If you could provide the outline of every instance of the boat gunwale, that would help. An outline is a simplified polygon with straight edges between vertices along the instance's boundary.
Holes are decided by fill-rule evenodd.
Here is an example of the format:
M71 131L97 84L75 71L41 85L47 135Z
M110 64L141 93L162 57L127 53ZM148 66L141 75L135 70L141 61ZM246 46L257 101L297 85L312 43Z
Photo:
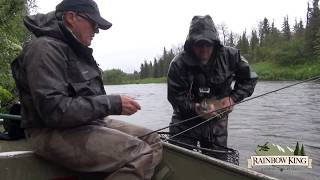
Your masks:
M180 153L184 154L188 156L191 156L198 159L202 161L204 161L215 166L217 166L235 173L239 173L246 176L250 177L255 178L259 177L260 179L267 180L280 180L277 178L275 178L261 173L238 166L231 163L228 163L224 161L205 155L195 151L190 150L171 144L167 142L162 142L163 146L164 146L169 149L178 153Z

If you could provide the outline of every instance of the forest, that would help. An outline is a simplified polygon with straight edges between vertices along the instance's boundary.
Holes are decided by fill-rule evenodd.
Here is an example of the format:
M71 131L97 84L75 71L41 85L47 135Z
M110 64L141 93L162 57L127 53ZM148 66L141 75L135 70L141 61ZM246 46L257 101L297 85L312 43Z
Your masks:
M305 19L295 19L294 24L290 26L288 16L283 17L281 29L275 27L275 22L270 20L266 17L260 21L257 27L249 32L245 31L240 35L227 30L227 25L221 24L217 26L221 41L224 45L238 48L243 56L247 59L259 76L260 80L300 80L312 77L320 74L320 17L318 4L320 0L313 0L312 4L306 4L306 14ZM132 74L125 73L119 69L115 69L104 71L104 77L105 84L143 83L148 82L164 82L170 63L175 56L183 50L183 47L177 47L179 48L167 50L165 47L161 56L152 60L145 60L140 66L140 72L136 71Z

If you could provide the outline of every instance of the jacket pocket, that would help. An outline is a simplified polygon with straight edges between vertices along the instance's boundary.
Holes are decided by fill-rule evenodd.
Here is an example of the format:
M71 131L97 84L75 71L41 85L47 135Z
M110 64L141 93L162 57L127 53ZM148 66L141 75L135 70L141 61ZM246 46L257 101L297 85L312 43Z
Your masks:
M101 84L99 80L100 74L93 68L89 66L80 65L77 63L71 65L68 71L69 81L70 88L73 96L87 96L100 94L102 93Z

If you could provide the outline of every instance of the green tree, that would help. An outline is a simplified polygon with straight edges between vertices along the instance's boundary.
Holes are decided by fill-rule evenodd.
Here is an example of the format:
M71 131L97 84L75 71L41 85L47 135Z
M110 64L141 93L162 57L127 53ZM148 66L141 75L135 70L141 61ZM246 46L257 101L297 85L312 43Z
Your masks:
M269 20L265 17L262 22L259 23L259 28L258 26L259 32L260 44L262 45L264 42L266 37L270 32L270 27Z
M127 74L122 71L123 70L117 69L110 69L112 70L107 70L103 72L103 80L104 84L108 84L106 85L113 84L119 84L124 82L128 80Z
M154 58L153 71L153 77L156 78L160 77L159 68L158 63L156 58Z
M165 71L165 63L163 57L161 57L159 61L159 70L161 78L163 75L164 77Z
M139 72L140 76L140 79L146 78L145 73L145 69L144 64L141 64L140 69L140 74Z
M249 43L246 33L246 31L244 31L238 42L236 47L241 51L241 54L247 58L248 57L249 49Z
M300 149L299 151L300 147L299 149L299 143L297 141L296 146L294 151L294 155L299 155Z
M295 23L293 27L293 33L296 34L302 34L304 32L304 28L303 23L301 19L300 20L298 23L296 18L295 20Z
M149 70L150 68L146 60L144 62L144 73L143 77L146 78L150 77L149 76Z
M274 21L273 21L270 28L270 32L266 35L265 39L265 43L264 46L268 47L273 49L277 47L277 45L283 41L283 40L280 30L277 29L274 24Z
M304 145L302 144L300 151L300 155L303 156L305 156L306 155L304 149Z
M313 7L311 8L308 7L307 17L307 21L305 37L305 46L306 54L311 57L314 57L316 54L316 48L319 44L317 43L319 43L317 39L317 34L319 30L320 26L320 12L318 4L319 4L319 0L313 0L313 4L312 2Z
M164 46L162 57L161 58L163 62L162 61L161 67L162 65L161 71L162 69L161 73L161 76L164 76L167 72L168 69L167 68L168 54L168 53L165 47Z
M251 34L250 45L250 50L252 51L258 47L259 47L259 40L256 30L252 30Z
M153 75L154 73L153 74L154 69L153 65L151 61L149 61L148 70L148 76L149 78L154 76Z
M316 39L314 41L315 45L314 50L315 48L315 52L314 53L316 57L320 59L320 29L319 29L316 35Z
M289 19L287 15L285 18L284 16L284 21L282 27L282 31L284 39L288 41L291 39L291 32L289 23Z
M226 45L231 47L235 47L235 43L233 31L232 33L231 31L227 40Z
M251 35L249 46L250 46L249 51L249 56L248 60L251 62L249 63L254 62L258 62L259 60L257 58L256 52L259 47L259 40L256 30L252 30Z

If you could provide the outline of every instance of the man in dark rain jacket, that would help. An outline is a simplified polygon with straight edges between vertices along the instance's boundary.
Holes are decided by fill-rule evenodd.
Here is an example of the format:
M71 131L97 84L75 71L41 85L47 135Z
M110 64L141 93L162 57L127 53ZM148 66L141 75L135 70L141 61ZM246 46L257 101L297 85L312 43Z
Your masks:
M170 127L170 134L174 135L187 129L211 117L216 117L207 123L186 132L173 138L176 143L188 148L185 144L196 146L198 142L202 148L216 149L227 146L227 135L228 113L217 116L217 109L225 108L223 111L231 112L234 104L239 102L253 93L258 78L256 73L252 71L248 63L240 54L239 50L231 47L223 46L219 40L217 31L210 15L204 16L194 16L191 22L188 36L184 45L184 50L174 58L170 65L167 79L168 87L168 99L174 109L171 125L196 116L201 116L194 120L174 126ZM234 87L232 89L232 81L235 81Z
M27 16L24 20L25 26L34 35L31 41L26 43L21 54L12 64L12 69L19 93L22 106L22 126L25 130L27 140L37 154L44 158L76 171L91 172L104 172L109 175L105 179L117 179L144 180L151 179L155 166L161 161L162 146L158 135L153 134L142 139L136 138L150 132L150 130L123 122L107 118L108 115L132 115L140 109L140 105L130 97L117 95L106 95L103 84L100 70L92 55L92 49L88 47L95 34L101 29L105 30L111 27L111 23L101 17L96 3L91 0L63 0L56 8L56 12Z

